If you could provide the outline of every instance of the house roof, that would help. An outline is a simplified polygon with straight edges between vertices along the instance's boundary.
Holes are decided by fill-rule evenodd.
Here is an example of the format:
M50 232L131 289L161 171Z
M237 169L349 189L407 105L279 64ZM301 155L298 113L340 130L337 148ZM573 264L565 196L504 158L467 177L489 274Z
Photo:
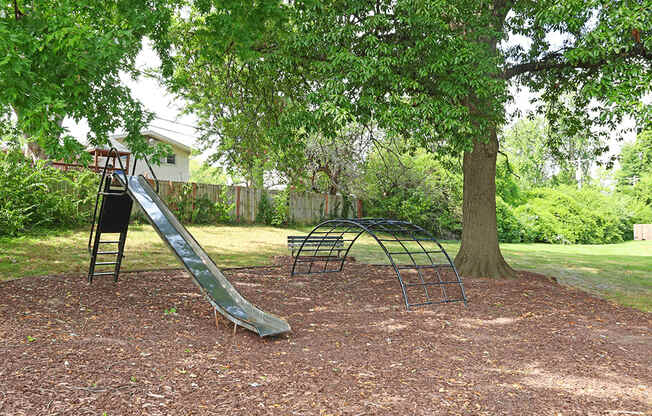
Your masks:
M125 153L130 153L129 149L119 141L112 137L113 138L109 138L110 145L91 146L87 147L87 150L101 149L106 150L110 150L111 147L114 147L118 152Z
M141 131L142 136L147 136L152 138L169 144L173 146L181 149L189 153L192 153L192 148L171 138L152 130ZM118 140L122 140L126 138L127 134L112 135L112 139Z

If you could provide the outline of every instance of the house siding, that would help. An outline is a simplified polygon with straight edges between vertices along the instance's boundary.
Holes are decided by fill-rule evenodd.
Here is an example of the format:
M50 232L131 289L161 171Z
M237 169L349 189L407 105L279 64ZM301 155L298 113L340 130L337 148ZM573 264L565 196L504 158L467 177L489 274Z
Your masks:
M158 180L167 180L184 182L188 182L190 178L190 168L189 163L190 153L183 149L178 147L171 143L167 143L171 148L175 155L175 164L168 164L165 159L161 161L160 165L150 164ZM136 165L136 176L141 174L147 177L152 177L146 164L140 161ZM134 161L133 156L130 161L131 165L129 170L131 174ZM150 138L155 141L160 142L156 138ZM122 139L118 139L119 142L124 144Z
M168 164L164 159L158 167L151 162L151 166L158 180L169 180L173 181L186 182L190 180L189 161L189 153L186 152L172 145L171 147L175 155L175 165ZM145 163L139 161L136 166L136 175L142 174L147 177L152 177Z

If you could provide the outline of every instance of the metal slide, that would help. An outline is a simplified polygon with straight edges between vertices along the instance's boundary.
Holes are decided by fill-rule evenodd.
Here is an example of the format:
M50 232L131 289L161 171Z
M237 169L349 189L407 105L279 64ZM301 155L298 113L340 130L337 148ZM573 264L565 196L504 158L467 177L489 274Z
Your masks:
M285 333L291 331L289 324L281 318L265 312L257 308L240 295L194 238L178 220L148 183L147 179L141 176L127 176L127 191L130 196L142 209L154 228L171 249L192 276L194 281L201 289L209 301L221 314L234 323L257 333L262 337ZM122 183L124 175L115 175Z

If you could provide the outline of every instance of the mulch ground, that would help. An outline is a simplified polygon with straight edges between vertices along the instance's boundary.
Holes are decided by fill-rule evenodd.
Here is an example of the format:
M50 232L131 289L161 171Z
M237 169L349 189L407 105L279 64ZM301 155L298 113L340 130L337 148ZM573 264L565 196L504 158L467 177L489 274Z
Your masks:
M287 318L294 332L267 340L241 328L233 335L233 324L216 326L212 311L185 272L174 271L122 274L120 283L99 279L89 287L82 276L25 278L0 284L0 415L268 415L359 415L370 414L413 415L457 414L470 415L613 415L652 414L652 315L612 304L558 284L542 276L526 273L512 280L464 279L470 303L429 306L406 313L395 276L390 268L348 264L344 273L290 277L287 264L274 268L242 269L225 272L244 296L266 310Z

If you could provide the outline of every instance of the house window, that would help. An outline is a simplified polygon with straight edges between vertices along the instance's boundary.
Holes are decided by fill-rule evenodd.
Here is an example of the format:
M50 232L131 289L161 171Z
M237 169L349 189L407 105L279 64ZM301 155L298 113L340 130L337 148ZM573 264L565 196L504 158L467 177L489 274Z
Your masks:
M175 163L175 156L177 156L173 153L172 153L168 155L166 159L166 163L174 165Z

